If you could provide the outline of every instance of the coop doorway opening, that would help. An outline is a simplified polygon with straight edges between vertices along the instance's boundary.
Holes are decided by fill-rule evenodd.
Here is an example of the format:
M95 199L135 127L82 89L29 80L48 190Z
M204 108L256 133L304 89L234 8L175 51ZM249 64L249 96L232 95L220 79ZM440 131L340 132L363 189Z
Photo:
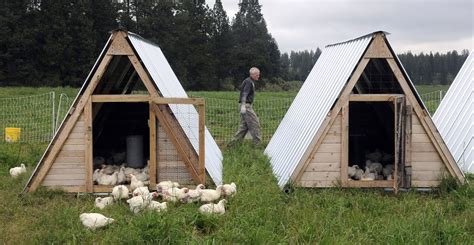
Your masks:
M394 103L391 101L351 101L349 104L349 119L348 126L349 130L348 163L348 176L349 180L362 181L391 181L395 178L393 177L395 162L395 122Z
M103 185L130 184L131 173L141 180L146 181L149 179L148 168L147 164L150 154L149 150L150 146L150 139L148 123L149 117L149 103L130 103L109 102L105 103L93 103L93 110L94 117L92 130L93 132L93 178L94 184Z

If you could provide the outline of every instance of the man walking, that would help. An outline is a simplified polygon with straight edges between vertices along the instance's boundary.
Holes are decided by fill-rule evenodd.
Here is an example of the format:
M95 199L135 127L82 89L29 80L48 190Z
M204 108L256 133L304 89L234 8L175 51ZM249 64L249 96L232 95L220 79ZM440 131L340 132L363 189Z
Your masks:
M259 145L261 141L261 136L260 125L259 120L256 114L252 108L255 92L255 87L254 82L258 80L260 76L260 72L258 68L252 67L249 72L250 76L243 81L241 88L239 100L240 110L240 123L238 131L237 131L229 144L231 145L245 136L249 131L253 139L254 145Z

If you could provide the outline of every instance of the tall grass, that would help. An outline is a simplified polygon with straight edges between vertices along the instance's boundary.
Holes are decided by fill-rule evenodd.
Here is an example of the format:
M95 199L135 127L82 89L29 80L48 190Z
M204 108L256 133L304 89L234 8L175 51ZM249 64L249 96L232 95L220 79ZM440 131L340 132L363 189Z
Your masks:
M47 243L238 243L252 244L299 243L315 243L338 244L361 243L378 244L382 243L401 244L472 244L474 235L474 184L428 193L409 192L396 194L375 190L333 189L303 189L297 188L290 194L286 194L278 188L267 157L262 153L263 149L246 143L224 150L224 179L225 183L236 182L238 190L237 195L229 200L226 213L222 216L204 216L198 213L199 204L172 205L166 213L145 212L133 215L124 201L108 207L102 211L94 207L94 197L90 195L75 195L41 189L37 192L19 195L28 177L24 175L17 179L10 178L5 167L0 168L0 243L12 244ZM99 212L118 221L114 224L94 232L84 228L78 219L81 212ZM37 155L22 147L21 154L25 156L24 161ZM14 157L7 157L1 166L14 165ZM18 154L18 149L13 148L2 153L12 156ZM28 168L30 173L33 163L28 162Z

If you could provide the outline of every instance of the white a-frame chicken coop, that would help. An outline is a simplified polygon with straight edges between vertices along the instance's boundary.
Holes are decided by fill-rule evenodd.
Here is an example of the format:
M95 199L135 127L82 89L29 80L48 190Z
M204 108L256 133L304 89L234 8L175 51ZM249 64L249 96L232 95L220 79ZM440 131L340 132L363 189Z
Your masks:
M461 68L435 113L433 117L434 122L460 168L465 172L474 173L474 49L470 54Z
M416 90L391 47L384 32L375 32L352 40L326 46L266 148L265 152L269 157L280 188L289 183L303 187L364 187L385 188L436 187L445 176L452 176L463 183L464 177L433 123ZM361 176L351 175L356 165ZM368 166L381 166L375 170ZM386 175L384 169L392 173Z
M147 169L150 188L154 188L157 182L167 180L176 181L183 185L209 182L220 184L222 180L222 154L211 135L205 127L204 99L189 98L171 68L159 47L137 35L123 30L118 30L113 32L76 98L62 124L50 143L25 187L25 191L33 191L42 186L50 188L60 188L70 192L111 192L112 185L98 184L93 181L93 172L105 164L115 164L130 168L133 161L133 167Z

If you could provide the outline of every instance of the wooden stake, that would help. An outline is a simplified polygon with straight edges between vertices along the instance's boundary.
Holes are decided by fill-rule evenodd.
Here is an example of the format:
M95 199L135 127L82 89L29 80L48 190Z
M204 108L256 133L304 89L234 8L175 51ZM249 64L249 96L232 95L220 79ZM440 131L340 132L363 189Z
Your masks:
M86 187L86 192L92 192L93 190L93 181L92 177L93 171L93 142L92 137L93 139L93 134L92 108L92 104L91 99L88 99L86 105L84 108L86 132L85 135L85 147L86 145L85 154L85 161L86 183L85 181Z
M199 172L201 183L202 184L206 183L205 182L205 105L203 104L198 106L199 108Z
M150 184L151 188L155 188L157 181L157 148L156 144L157 140L156 133L157 132L156 125L156 117L154 111L153 109L152 111L152 105L150 101L149 106L149 119L150 141L150 159L149 164Z
M348 157L349 151L349 102L348 102L343 106L342 111L342 121L341 125L342 129L342 138L341 159L341 164L340 162L341 170L341 183L343 187L347 185L348 179L348 175L349 155Z

